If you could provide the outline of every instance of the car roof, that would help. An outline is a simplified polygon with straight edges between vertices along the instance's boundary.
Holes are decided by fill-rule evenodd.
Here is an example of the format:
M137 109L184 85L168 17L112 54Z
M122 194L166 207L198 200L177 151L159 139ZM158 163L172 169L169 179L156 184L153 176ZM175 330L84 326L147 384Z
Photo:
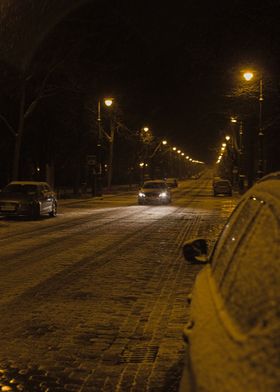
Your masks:
M22 185L44 185L48 184L47 182L37 181L13 181L8 184L9 185L13 184Z
M165 183L165 180L155 179L157 180L148 180L143 183Z
M279 205L280 203L280 172L275 172L267 175L262 178L256 182L254 186L251 189L251 193L258 192L256 193L261 193L265 195L270 196L276 199L278 199Z

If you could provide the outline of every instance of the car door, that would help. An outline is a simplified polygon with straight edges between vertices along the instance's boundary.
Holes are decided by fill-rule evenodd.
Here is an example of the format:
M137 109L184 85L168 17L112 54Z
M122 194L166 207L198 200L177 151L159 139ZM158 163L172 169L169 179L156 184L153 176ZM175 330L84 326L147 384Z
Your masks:
M226 313L231 325L227 332L234 345L234 357L239 366L240 385L244 386L242 390L275 391L280 391L280 379L279 375L280 363L280 339L279 335L280 323L279 301L280 297L280 271L279 256L280 246L279 242L280 234L280 226L279 221L280 211L276 211L274 207L255 196L252 200L261 207L254 219L247 228L239 243L223 277L220 286L220 292L225 304ZM244 374L248 375L243 379Z
M242 339L244 339L244 334L236 327L227 311L227 298L222 295L221 287L226 277L228 278L228 269L232 262L245 234L249 231L251 226L260 212L263 205L255 202L252 198L242 200L239 206L233 213L228 222L225 226L212 254L211 264L201 271L196 280L192 297L191 316L192 330L190 336L190 349L192 364L197 382L198 390L216 391L221 390L221 385L228 382L235 370L240 368L236 358L237 346L242 346ZM245 392L246 389L239 389L239 379L237 376L232 382L236 390ZM228 389L232 391L235 389Z

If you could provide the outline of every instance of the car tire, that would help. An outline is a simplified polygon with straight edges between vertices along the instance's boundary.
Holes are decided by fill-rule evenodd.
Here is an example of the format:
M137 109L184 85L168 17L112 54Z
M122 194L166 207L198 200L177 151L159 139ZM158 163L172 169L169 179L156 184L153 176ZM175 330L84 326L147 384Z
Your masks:
M55 217L57 214L57 203L55 202L52 203L52 209L50 213L49 211L49 216L51 217Z
M31 212L32 218L32 219L36 220L39 219L41 214L40 213L40 206L39 204L35 204L32 208L32 214Z

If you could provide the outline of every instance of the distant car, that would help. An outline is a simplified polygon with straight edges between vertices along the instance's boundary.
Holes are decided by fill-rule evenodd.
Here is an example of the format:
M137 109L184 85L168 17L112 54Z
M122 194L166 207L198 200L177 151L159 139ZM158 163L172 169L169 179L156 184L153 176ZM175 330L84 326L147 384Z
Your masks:
M217 179L213 181L213 192L214 196L221 194L232 196L232 186L230 181L226 179Z
M51 216L56 216L57 212L57 200L55 194L46 182L28 181L12 181L0 192L0 214L6 216L29 216L35 219L40 217L43 214L48 214Z
M171 188L179 187L178 186L178 182L176 178L166 178L165 181L167 185Z
M214 176L216 177L213 177L212 184L213 186L215 182L221 180L222 178L218 176Z
M280 392L280 261L279 257L280 251L280 172L265 177L244 194L225 226L210 256L207 255L207 241L202 238L185 243L183 250L186 260L191 263L208 263L198 274L189 300L191 304L189 321L184 330L184 336L187 343L186 360L179 392L193 391L218 392L216 391L239 392L257 391L262 392Z
M141 188L138 193L138 204L147 204L151 203L162 204L167 204L171 202L171 194L170 190L165 181L161 180L149 180L151 181L146 181Z

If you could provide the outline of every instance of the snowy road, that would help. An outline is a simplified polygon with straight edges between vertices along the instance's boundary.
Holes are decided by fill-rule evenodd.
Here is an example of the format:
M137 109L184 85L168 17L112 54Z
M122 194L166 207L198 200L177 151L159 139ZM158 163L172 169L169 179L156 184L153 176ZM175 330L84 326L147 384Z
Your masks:
M212 197L211 179L202 178L198 180L186 180L173 193L173 203L167 206L137 206L136 195L131 193L87 200L68 200L60 203L58 218L42 218L38 221L0 219L0 385L3 390L32 392L39 391L176 391L178 379L180 375L183 345L181 331L187 319L188 306L186 300L187 295L191 289L195 276L201 267L186 265L181 254L182 245L187 239L198 236L206 237L213 243L237 201L237 197Z

